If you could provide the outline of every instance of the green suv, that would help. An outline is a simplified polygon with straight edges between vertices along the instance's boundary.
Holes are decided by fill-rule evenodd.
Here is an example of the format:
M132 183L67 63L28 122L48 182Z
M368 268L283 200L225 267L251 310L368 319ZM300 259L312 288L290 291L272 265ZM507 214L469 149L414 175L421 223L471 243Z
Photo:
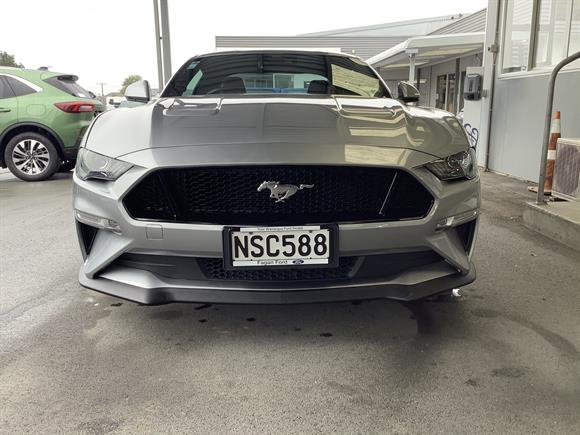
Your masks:
M45 180L58 171L67 171L74 167L79 144L85 131L96 114L104 110L102 103L96 99L94 95L77 84L76 76L40 70L28 70L16 68L0 67L0 167L8 167L13 174L22 180L31 181Z

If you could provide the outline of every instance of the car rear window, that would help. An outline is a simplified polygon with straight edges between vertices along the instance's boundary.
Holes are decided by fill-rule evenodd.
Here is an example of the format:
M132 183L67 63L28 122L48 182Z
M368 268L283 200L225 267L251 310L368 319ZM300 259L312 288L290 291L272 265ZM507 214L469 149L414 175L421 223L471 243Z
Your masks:
M43 80L47 83L68 94L76 97L85 98L91 98L90 92L86 90L76 82L77 78L74 76L56 76Z
M352 95L368 97L382 97L389 96L388 91L376 74L367 64L356 58L315 53L277 52L251 52L204 56L191 59L176 74L163 93L162 97L183 97L203 95L238 94L327 94Z

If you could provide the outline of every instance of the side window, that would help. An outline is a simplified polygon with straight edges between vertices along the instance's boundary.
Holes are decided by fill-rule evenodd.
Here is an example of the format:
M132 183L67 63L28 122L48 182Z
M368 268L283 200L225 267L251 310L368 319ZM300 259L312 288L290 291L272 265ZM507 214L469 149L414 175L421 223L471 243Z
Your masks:
M36 92L34 89L18 80L11 77L4 77L8 83L14 93L17 97L26 95L31 94Z
M14 95L11 89L8 85L3 76L0 76L0 99L12 98Z
M514 0L506 3L505 32L504 39L502 72L505 73L519 71L527 71L528 67L528 58L530 47L530 33L534 0Z

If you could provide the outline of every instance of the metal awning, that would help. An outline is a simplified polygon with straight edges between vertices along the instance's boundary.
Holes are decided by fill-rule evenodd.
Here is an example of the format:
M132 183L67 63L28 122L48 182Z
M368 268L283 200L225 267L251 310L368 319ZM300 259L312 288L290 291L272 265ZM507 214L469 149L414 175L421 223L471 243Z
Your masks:
M410 38L403 42L383 52L368 59L367 62L375 68L386 69L394 69L409 68L409 80L413 81L415 67L425 66L467 55L473 52L482 51L486 32L475 32L473 33L464 33L444 35L429 35Z

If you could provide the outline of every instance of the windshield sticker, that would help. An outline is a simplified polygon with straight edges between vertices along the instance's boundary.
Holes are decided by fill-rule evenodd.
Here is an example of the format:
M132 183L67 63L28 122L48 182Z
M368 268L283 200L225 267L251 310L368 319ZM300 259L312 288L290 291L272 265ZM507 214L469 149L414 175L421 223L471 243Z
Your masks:
M379 80L361 73L332 64L332 77L333 85L353 92L363 96L374 96L379 88Z

